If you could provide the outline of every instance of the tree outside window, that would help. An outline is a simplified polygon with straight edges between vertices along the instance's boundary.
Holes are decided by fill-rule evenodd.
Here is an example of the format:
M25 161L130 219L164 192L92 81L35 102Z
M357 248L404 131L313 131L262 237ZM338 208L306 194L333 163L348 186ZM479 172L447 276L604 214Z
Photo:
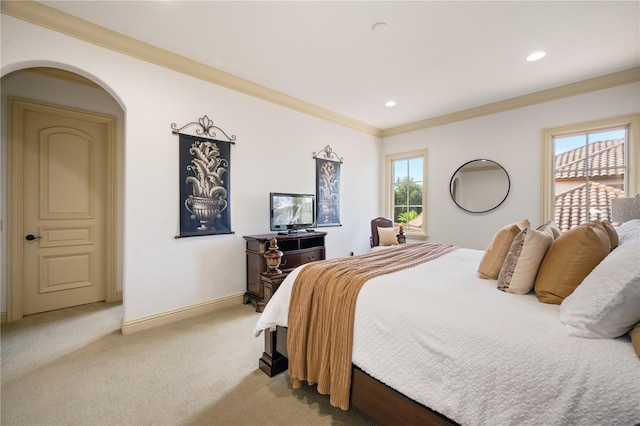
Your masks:
M413 158L409 159L397 160L393 162L395 183L394 188L394 221L403 225L407 230L412 229L420 229L422 226L421 218L423 206L422 158Z
M387 177L389 184L389 197L388 214L396 225L402 225L407 235L426 236L426 184L425 180L427 151L421 150L412 152L387 155L387 169L389 173Z

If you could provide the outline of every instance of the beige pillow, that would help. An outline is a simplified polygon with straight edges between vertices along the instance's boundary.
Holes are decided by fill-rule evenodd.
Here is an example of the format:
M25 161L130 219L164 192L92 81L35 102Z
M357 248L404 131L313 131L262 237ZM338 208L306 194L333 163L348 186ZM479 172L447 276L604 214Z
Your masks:
M556 239L548 250L539 269L535 282L534 289L539 300L544 303L559 304L576 289L584 279L607 255L611 250L610 238L604 228L597 223L591 222L579 226L564 233Z
M498 289L509 293L518 294L527 294L533 289L537 273L541 263L548 249L554 241L553 232L549 227L544 231L535 230L531 228L524 228L514 239L500 271L498 278Z
M398 229L394 227L378 227L379 245L384 246L397 245L398 243L397 237Z
M550 221L540 226L536 229L539 231L547 231L547 230L551 232L554 240L555 239L557 238L561 235L561 231L557 225L552 221Z
M636 354L640 357L640 323L638 323L629 332L634 350Z
M477 271L480 278L489 279L497 279L504 260L511 246L513 239L524 229L530 226L530 222L526 219L521 222L507 225L500 229L494 236L483 256Z
M609 236L611 245L611 250L613 250L618 246L619 242L619 240L618 235L616 230L610 222L606 221L601 221L597 223L601 224Z

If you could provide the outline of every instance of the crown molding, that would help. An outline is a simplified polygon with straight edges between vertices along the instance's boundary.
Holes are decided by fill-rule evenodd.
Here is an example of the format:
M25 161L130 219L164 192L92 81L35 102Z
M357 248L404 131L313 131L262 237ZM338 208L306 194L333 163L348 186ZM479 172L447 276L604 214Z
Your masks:
M640 66L630 69L504 100L386 129L380 129L376 127L293 97L231 74L94 24L32 0L8 1L2 0L0 4L0 11L5 14L144 61L160 66L269 102L355 130L381 138L402 134L532 105L640 81Z
M466 120L478 117L524 107L559 99L640 81L640 66L630 69L569 84L496 102L455 112L383 130L382 137L387 137Z
M307 114L337 124L378 137L381 135L381 129L285 94L187 58L116 32L32 0L18 1L4 1L0 2L2 13L73 37L153 64L157 65L269 102Z

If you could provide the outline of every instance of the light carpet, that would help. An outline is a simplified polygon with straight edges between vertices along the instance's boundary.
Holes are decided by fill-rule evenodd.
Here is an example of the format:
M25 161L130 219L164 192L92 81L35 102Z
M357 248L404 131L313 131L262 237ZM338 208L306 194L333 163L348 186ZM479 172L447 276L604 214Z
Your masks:
M374 425L372 421L354 408L346 412L329 406L328 397L317 393L315 387L309 386L293 390L287 372L271 378L258 369L258 360L263 350L263 337L256 338L251 335L259 314L249 305L239 305L164 326L127 335L120 334L122 304L98 303L28 316L17 322L1 325L1 421L2 426L18 425Z

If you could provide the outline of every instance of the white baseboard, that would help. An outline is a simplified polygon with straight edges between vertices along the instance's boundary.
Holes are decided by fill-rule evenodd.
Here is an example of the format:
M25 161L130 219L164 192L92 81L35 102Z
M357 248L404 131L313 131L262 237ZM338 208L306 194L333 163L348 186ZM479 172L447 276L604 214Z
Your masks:
M121 326L121 330L123 334L128 334L150 328L166 324L187 318L217 310L238 304L243 302L243 293L238 294L182 308L151 316L129 321L123 322ZM7 324L7 312L0 312L0 324ZM121 290L116 293L117 301L123 301L123 294Z
M150 316L122 322L121 329L122 334L128 334L167 324L195 316L211 312L235 305L242 304L244 293L239 294L230 296L197 304Z
M4 324L7 323L7 312L0 312L0 324ZM116 294L116 300L113 302L122 302L123 300L123 292L121 291L117 291Z

